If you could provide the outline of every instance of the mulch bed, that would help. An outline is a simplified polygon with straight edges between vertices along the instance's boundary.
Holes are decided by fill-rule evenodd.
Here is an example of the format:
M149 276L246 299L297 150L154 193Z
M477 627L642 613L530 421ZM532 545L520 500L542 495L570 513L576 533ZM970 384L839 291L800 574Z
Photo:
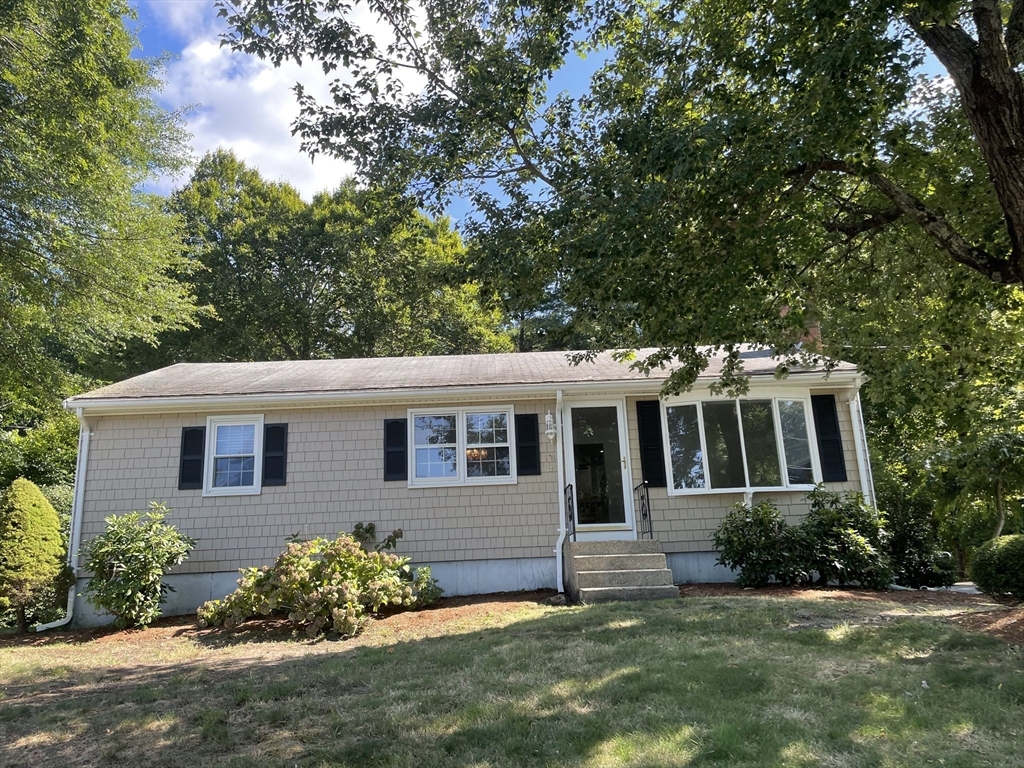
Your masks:
M965 610L947 619L964 629L992 635L1014 645L1024 645L1024 606L1011 607L999 606L986 596L942 591L881 591L835 588L804 589L784 587L768 587L755 590L730 584L693 584L680 586L681 597L752 596L812 600L846 600L961 607ZM272 618L249 622L236 629L199 629L193 616L161 618L148 629L121 631L106 627L0 637L0 647L31 646L40 647L57 643L100 643L125 648L135 645L150 645L172 637L216 633L226 640L236 634L240 640L258 626L265 639L286 639L294 635L294 630L285 620ZM444 625L457 621L466 621L482 615L498 616L516 611L526 602L539 603L555 596L553 590L448 598L427 609L384 616L370 622L364 631L368 636L378 632L393 632L399 634L439 634Z

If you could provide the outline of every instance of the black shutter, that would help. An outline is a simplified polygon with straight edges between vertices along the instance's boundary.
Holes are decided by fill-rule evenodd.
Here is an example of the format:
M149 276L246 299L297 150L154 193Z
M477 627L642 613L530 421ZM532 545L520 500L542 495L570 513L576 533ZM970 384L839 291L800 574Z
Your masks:
M181 436L180 453L179 490L201 489L203 485L203 469L205 446L205 427L183 427Z
M814 422L818 445L823 481L830 482L845 482L847 477L835 395L815 395L811 397Z
M660 402L656 400L650 401L637 401L636 406L637 410L638 430L642 475L651 487L667 487L662 435L660 409Z
M541 475L541 464L539 434L539 421L538 414L520 414L515 416L515 423L517 470L517 475Z
M405 481L408 477L407 442L407 419L384 419L384 481Z
M287 442L288 424L265 424L264 429L262 486L286 486Z

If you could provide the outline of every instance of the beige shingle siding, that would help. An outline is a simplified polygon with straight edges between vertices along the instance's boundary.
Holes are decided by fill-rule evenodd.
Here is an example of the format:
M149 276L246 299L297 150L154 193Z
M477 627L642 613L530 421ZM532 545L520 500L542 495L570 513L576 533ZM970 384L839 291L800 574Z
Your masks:
M177 490L181 427L205 425L207 414L195 413L94 417L84 501L83 543L103 530L103 518L111 514L144 509L150 500L166 501L173 510L170 521L200 542L188 561L176 571L182 573L225 571L270 562L294 533L310 536L349 531L359 522L374 522L382 536L399 527L406 532L398 550L420 562L539 557L551 557L558 530L558 499L555 455L551 443L543 435L543 414L555 405L553 401L513 402L516 413L540 413L542 475L520 477L517 485L409 489L405 482L383 482L383 420L407 417L406 407L308 409L264 412L268 423L289 423L287 486L265 487L259 496L203 497L201 490Z
M83 543L103 530L104 516L145 508L150 500L166 501L173 510L170 521L200 542L189 560L177 570L182 573L227 571L271 562L290 535L328 535L352 529L358 522L374 522L382 536L399 526L406 532L399 551L423 562L551 557L558 534L558 488L554 445L543 436L543 413L556 410L554 400L512 401L516 413L539 413L542 475L520 477L517 485L447 487L410 489L405 482L383 482L383 419L407 417L407 406L330 408L263 411L268 423L288 422L288 485L264 488L260 496L203 497L201 490L177 490L181 427L206 425L207 413L93 417L84 502ZM663 489L650 489L654 529L666 552L711 551L711 534L741 494L715 494L670 498ZM830 490L858 490L859 482L853 429L848 406L839 399L838 407L848 482L827 484ZM626 408L634 486L642 481L635 404L639 397L629 397ZM794 522L808 509L801 492L755 494L755 501L769 496ZM451 407L476 406L472 401Z
M733 505L743 501L743 493L682 496L669 496L665 488L651 488L649 492L652 512L652 525L655 539L660 540L665 552L704 552L713 550L712 534ZM833 491L855 491L860 489L853 429L849 408L837 391L826 389L813 389L811 394L835 394L847 474L846 483L825 483L826 489ZM788 522L797 523L809 509L805 492L780 492L754 493L754 503L769 499L786 515ZM648 398L628 397L626 407L634 487L642 481L636 406L636 401Z

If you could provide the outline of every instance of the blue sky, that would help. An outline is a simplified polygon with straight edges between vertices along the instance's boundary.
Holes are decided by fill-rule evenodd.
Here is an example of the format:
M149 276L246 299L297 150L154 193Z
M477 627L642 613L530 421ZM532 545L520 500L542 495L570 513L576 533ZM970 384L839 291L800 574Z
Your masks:
M219 35L224 29L211 0L135 0L142 56L153 57L169 54L165 75L166 84L160 100L169 109L189 108L187 118L195 158L216 147L229 147L248 163L259 168L266 178L291 182L307 199L318 191L335 187L351 169L345 164L331 158L317 157L314 162L300 150L300 140L290 134L290 126L298 111L291 88L299 80L318 95L326 95L326 80L317 68L290 65L277 69L253 57L231 52L219 44ZM162 179L153 190L166 194L188 179Z
M326 98L328 80L316 66L285 65L280 68L220 46L219 35L226 29L218 17L212 0L132 0L138 14L137 31L144 56L155 57L168 54L162 103L169 109L187 109L187 122L195 158L218 147L229 148L269 179L291 182L307 200L318 191L334 188L352 169L336 159L320 156L312 160L300 150L300 140L289 132L298 109L291 88L299 81L317 97ZM564 89L578 95L600 62L600 56L576 62L560 71L551 85L553 93ZM165 194L188 180L165 178L153 186L153 191ZM448 211L457 220L467 213L466 206L457 200ZM931 74L943 71L931 56L922 71ZM364 23L363 28L372 32L373 23Z

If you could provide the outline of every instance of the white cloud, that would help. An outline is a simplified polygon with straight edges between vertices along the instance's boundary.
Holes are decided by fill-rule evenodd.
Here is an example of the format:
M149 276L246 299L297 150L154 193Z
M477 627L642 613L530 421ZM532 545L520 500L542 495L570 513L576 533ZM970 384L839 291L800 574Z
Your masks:
M147 7L153 19L186 40L179 57L167 63L162 100L167 108L193 107L187 114L188 129L192 135L192 147L197 157L220 147L229 148L269 179L289 181L307 200L316 192L336 187L342 178L352 173L351 165L319 154L313 162L300 148L300 138L291 134L291 126L299 111L292 87L300 81L312 95L321 100L327 99L329 81L316 66L299 67L292 62L277 68L252 56L233 52L220 44L221 21L215 17L211 3L166 0L149 3ZM186 180L167 178L155 185L154 191L166 193Z

